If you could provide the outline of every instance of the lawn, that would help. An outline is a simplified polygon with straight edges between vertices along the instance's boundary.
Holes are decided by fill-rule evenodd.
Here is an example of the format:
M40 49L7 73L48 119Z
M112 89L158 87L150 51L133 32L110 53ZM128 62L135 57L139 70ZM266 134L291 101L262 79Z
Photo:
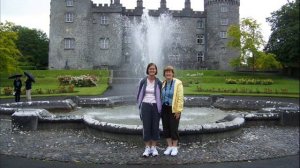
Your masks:
M299 80L276 74L258 73L245 73L224 71L208 70L204 71L198 70L179 70L174 73L176 77L183 81L185 95L208 95L215 94L241 96L260 96L283 97L290 97L299 98ZM109 71L105 70L32 70L30 71L36 78L36 83L33 84L33 96L49 96L72 95L77 95L81 96L88 95L90 96L103 94L108 87ZM48 94L47 90L51 89L56 90L60 87L57 77L61 75L70 75L75 76L86 75L88 74L97 76L99 80L96 87L75 87L73 93L56 93ZM224 83L226 78L237 79L253 79L258 80L271 79L274 83L270 85L228 84ZM12 86L13 80L9 80L7 74L0 74L0 81L1 93L0 98L7 98L13 96L5 96L3 93L3 87ZM43 90L43 94L37 94L38 89ZM23 87L25 84L25 78L23 78Z
M70 95L101 95L107 89L108 85L109 75L109 71L105 70L29 70L30 73L35 76L36 83L33 83L32 95L35 96L49 96ZM76 87L74 88L74 92L70 93L54 93L48 94L48 90L58 90L60 86L57 77L59 76L63 76L66 75L76 76L85 75L92 75L96 76L99 80L97 82L97 86L95 87ZM2 73L0 77L1 95L2 98L13 97L11 96L4 96L4 95L3 91L4 87L12 87L13 85L13 81L12 79L8 79L9 74L4 74ZM23 86L25 86L25 77L22 78ZM38 90L42 90L43 94L37 94Z
M244 96L261 96L284 97L294 97L299 98L299 80L280 75L263 73L243 73L239 72L219 71L210 70L206 71L188 70L181 70L176 72L177 77L183 81L184 87L184 91L185 95L207 95L214 94ZM228 78L235 79L253 79L258 80L271 79L274 83L271 85L263 85L235 84L226 84L224 80Z

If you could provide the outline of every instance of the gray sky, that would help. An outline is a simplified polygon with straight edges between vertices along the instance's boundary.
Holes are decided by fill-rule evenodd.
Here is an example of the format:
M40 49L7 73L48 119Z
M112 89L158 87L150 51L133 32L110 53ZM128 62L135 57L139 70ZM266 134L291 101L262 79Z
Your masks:
M49 34L49 24L50 4L50 0L1 0L1 21L3 22L7 20L26 27L40 29ZM266 17L270 17L272 12L277 10L288 1L286 0L241 0L240 11L240 18L244 18L249 17L253 18L259 22L261 26L265 41L267 41L269 37L270 33L270 26L266 21ZM184 7L184 0L167 0L167 6L169 9L178 10ZM144 6L148 9L157 9L160 5L160 0L144 0ZM204 5L204 0L191 0L191 4L192 8L196 11L203 11ZM131 9L136 6L136 0L121 0L121 2L126 8ZM110 3L110 0L93 0L94 3Z

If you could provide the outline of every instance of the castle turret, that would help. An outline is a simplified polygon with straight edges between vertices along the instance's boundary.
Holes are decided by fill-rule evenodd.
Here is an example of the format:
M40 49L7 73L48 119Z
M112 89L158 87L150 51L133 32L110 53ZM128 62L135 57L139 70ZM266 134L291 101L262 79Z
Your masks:
M114 4L119 5L120 5L120 0L114 0Z
M160 8L164 9L167 8L166 4L166 0L161 0L160 4Z
M204 0L204 9L206 13L207 19L206 29L207 31L206 36L207 42L206 46L207 50L206 60L209 66L208 69L213 69L230 70L232 69L229 64L230 60L235 57L239 56L240 51L228 48L227 44L228 40L227 30L231 25L235 24L239 24L239 12L240 0Z
M137 8L143 8L143 0L137 0Z
M169 10L167 7L166 0L161 0L160 4L160 8L158 9L159 13L164 13Z
M185 9L191 9L191 4L190 0L185 0Z

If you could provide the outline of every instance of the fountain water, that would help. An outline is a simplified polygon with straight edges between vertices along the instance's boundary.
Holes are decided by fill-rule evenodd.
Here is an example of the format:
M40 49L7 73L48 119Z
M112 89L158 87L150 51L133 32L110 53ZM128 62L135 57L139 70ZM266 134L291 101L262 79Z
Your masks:
M149 11L145 9L141 18L135 18L132 20L127 19L129 25L132 27L127 33L131 34L132 40L132 57L130 61L131 67L135 68L134 70L137 75L140 72L144 72L146 65L151 62L156 63L160 70L165 63L165 59L172 47L174 47L173 45L176 40L180 40L176 36L177 31L179 31L179 25L177 21L173 18L171 14L167 13L162 14L158 17L154 17L149 15Z

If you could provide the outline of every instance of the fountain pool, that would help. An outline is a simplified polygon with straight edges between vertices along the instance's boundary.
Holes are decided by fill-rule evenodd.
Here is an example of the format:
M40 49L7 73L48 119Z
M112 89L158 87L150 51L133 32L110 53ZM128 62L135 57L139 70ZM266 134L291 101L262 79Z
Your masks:
M129 105L125 106L118 106L110 108L80 108L74 112L74 114L81 115L87 115L101 122L106 122L116 124L139 125L143 124L142 123L139 116L139 112L136 106L132 105ZM225 111L218 109L214 108L202 107L185 107L181 117L180 124L180 126L184 126L188 125L199 124L214 123L219 120L225 117L231 111Z

